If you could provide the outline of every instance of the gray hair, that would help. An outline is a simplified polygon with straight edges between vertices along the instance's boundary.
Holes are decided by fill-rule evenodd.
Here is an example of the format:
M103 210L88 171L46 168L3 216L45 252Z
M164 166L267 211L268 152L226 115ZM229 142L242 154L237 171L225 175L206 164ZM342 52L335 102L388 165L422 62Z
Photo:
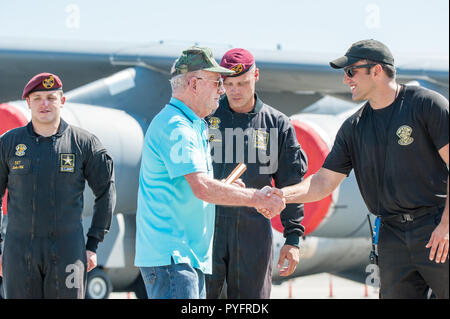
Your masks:
M186 87L188 82L191 78L200 74L201 70L190 72L184 74L180 74L175 76L170 79L169 79L171 86L172 92L183 91Z
M178 91L185 88L187 83L186 78L186 74L182 74L174 76L170 79L169 79L171 86L172 92Z

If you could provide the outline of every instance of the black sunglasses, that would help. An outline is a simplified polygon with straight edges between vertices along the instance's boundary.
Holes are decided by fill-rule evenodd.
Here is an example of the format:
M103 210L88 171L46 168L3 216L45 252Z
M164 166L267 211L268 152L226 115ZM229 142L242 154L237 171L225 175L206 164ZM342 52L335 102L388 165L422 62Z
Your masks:
M378 64L364 64L362 65L353 66L349 67L345 67L344 70L345 74L350 78L352 78L354 75L355 74L353 70L355 69L364 68L370 68Z

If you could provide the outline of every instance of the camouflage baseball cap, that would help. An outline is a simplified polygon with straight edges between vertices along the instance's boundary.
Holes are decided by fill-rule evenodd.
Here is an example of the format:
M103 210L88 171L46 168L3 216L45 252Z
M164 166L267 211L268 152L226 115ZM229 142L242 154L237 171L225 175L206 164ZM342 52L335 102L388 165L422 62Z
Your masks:
M202 70L219 73L222 75L230 75L235 74L235 71L230 70L219 65L214 58L211 49L204 47L198 47L194 46L187 49L183 51L181 56L176 60L172 68L171 72L171 76L174 76L191 72L199 70Z

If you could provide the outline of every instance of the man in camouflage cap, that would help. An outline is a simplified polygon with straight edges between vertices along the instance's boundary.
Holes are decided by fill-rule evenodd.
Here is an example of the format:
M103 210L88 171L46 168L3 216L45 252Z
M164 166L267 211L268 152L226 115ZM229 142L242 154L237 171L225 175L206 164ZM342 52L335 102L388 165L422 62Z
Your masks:
M220 95L225 92L221 76L233 74L235 72L219 66L214 59L210 48L193 47L184 50L172 67L171 74L172 97L168 104L153 119L146 133L142 155L138 196L138 204L136 220L136 246L135 265L140 268L149 298L161 299L176 298L206 298L204 274L210 274L212 269L212 252L215 212L215 204L266 208L273 214L279 213L285 206L280 193L270 198L266 196L266 189L261 190L241 188L242 184L228 185L213 178L206 123L203 118L218 108Z
M223 75L231 75L235 73L235 72L228 69L220 66L216 61L213 56L212 52L209 48L205 47L192 47L183 51L181 56L177 59L173 65L171 72L172 77L190 72L201 70L219 73Z

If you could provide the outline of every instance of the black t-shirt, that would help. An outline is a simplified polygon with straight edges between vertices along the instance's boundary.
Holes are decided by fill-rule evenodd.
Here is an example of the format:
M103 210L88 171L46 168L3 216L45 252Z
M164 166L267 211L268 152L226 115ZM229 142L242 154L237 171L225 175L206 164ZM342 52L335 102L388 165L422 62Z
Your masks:
M412 213L427 207L443 207L446 201L448 168L437 151L449 143L449 105L447 99L433 91L421 87L410 86L403 87L395 101L388 107L375 111L368 102L345 121L338 132L332 150L325 161L323 167L347 175L354 169L361 193L369 211L379 216L387 216L399 213Z

